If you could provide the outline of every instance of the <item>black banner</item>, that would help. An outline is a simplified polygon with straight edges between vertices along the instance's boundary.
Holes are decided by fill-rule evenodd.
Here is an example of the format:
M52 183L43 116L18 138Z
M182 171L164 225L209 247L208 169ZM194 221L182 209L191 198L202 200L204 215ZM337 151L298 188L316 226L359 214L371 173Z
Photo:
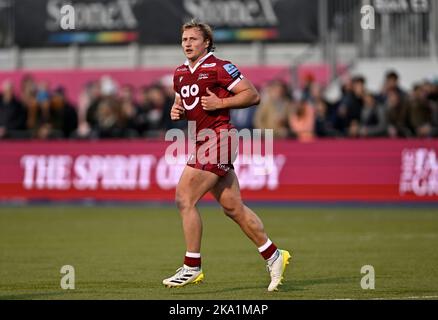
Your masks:
M12 0L0 0L0 47L8 47L13 45L13 7Z
M316 41L318 37L317 15L318 7L317 0L304 1L300 0L21 0L15 2L15 43L22 47L37 47L67 45L74 43L90 45L126 43L137 42L141 44L175 44L180 42L180 26L194 17L209 24L214 28L216 42L243 42L258 41L281 42L302 42L307 43Z

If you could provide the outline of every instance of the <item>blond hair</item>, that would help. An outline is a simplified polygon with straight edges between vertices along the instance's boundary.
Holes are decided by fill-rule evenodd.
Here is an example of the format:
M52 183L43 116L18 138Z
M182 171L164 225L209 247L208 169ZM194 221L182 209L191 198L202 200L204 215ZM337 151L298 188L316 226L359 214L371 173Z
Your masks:
M181 30L181 34L188 29L197 28L200 30L203 35L204 41L207 40L209 44L207 50L209 52L213 52L215 48L214 43L213 33L212 29L208 24L204 23L198 22L194 19L192 19L192 20L182 25Z

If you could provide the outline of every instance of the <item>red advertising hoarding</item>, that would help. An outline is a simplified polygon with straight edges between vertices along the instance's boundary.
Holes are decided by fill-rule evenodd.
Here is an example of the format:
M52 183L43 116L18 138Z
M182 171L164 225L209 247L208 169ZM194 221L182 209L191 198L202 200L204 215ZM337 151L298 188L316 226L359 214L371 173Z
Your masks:
M436 155L438 148L438 140L327 140L305 143L275 140L272 170L262 175L257 164L249 164L240 158L235 163L235 169L240 181L244 200L283 202L302 201L306 202L321 201L399 202L408 201L429 203L438 201L438 163ZM184 165L168 164L164 155L169 143L162 141L139 140L135 141L119 141L9 142L0 142L0 201L53 200L157 201L173 201L175 188ZM213 199L208 194L205 199Z

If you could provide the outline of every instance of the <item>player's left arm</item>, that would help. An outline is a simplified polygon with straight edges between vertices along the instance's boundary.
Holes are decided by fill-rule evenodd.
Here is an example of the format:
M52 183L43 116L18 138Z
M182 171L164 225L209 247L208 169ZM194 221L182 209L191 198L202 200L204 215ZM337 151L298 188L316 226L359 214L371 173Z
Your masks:
M236 84L231 91L234 95L230 97L224 98L220 98L212 92L207 88L207 96L203 96L200 100L204 110L211 111L228 108L231 109L237 109L246 108L255 105L259 104L260 100L260 96L257 90L251 82L245 78L244 78Z

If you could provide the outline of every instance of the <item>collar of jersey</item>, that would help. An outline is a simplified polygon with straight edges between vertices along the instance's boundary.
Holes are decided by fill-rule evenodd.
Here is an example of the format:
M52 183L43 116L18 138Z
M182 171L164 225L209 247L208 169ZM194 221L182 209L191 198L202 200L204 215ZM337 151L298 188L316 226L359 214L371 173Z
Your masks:
M189 69L192 74L194 73L199 66L200 65L209 57L214 54L212 53L214 52L208 52L203 58L199 60L193 68L190 67L189 62L187 59L184 64L184 65L188 66Z

